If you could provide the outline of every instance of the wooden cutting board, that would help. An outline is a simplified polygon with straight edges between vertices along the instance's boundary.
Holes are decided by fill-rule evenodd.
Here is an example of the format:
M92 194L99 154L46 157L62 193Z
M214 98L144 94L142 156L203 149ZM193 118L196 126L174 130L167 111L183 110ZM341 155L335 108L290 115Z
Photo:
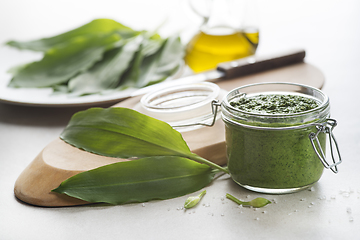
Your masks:
M83 205L90 203L60 194L51 192L51 190L59 186L61 182L81 172L109 164L127 160L101 156L86 152L69 145L58 138L45 147L19 176L15 184L14 191L17 198L29 204L40 206L50 206L54 207L63 206ZM321 89L325 81L323 73L313 65L305 63L301 63L285 67L230 80L217 82L220 88L228 91L241 86L254 83L267 82L286 82L299 83L312 86ZM192 131L182 133L184 139L187 143L191 151L209 160L221 165L226 164L226 153L224 125L220 118L213 127L205 127ZM134 108L139 101L141 96L125 100L112 107L121 107Z

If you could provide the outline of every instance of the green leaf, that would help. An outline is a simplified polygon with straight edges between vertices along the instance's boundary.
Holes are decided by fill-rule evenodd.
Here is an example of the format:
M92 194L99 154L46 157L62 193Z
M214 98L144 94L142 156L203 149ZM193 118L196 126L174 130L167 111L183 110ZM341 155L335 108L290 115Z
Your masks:
M131 202L143 202L156 199L167 199L181 196L193 192L197 191L208 185L212 181L214 174L209 167L184 158L167 156L165 157L152 157L129 161L111 164L78 174L66 180L57 188L52 191L61 193L90 202L104 202L112 204L121 204Z
M207 165L227 173L229 171L191 152L185 141L183 140L182 135L165 122L152 118L131 109L123 108L110 108L106 109L100 108L91 108L74 114L69 123L60 136L62 140L76 147L99 155L121 158L131 158L135 157L140 158L154 156L176 156L188 158Z
M20 49L26 49L36 51L42 51L44 52L60 44L63 44L67 45L69 41L75 38L80 37L91 34L107 34L116 31L123 37L130 37L137 33L130 28L123 25L113 20L109 19L95 19L89 23L84 25L80 27L56 36L37 40L24 42L16 41L10 41L5 44Z
M179 156L186 157L192 154L180 133L173 129L171 126L164 122L147 116L130 109L124 108L91 108L74 114L69 123L60 136L64 141L74 146L96 154L112 157L124 158L158 156Z
M163 80L172 75L178 68L182 60L183 56L183 48L180 39L176 36L172 36L164 41L161 48L153 54L145 57L140 68L140 75L136 82L136 86L138 88L153 84Z
M104 90L114 88L118 85L120 80L120 76L125 72L139 47L141 43L142 38L143 37L139 36L134 39L126 42L123 46L113 49L104 54L104 58L87 71L77 76L69 81L68 86L70 92L72 92L72 95L83 95L87 94L98 93Z
M10 83L10 86L15 87L48 87L66 82L73 76L90 68L95 62L100 60L103 56L103 53L110 48L112 48L115 43L120 40L120 36L117 34L112 34L108 35L88 35L75 38L71 40L71 43L53 48L47 51L43 59L37 62L30 63L25 66L14 71L16 73Z
M72 30L56 36L27 42L11 41L6 44L16 48L45 52L42 60L15 67L9 70L13 77L9 84L10 87L52 87L57 94L70 92L74 96L98 93L105 94L125 89L130 87L139 88L159 82L164 80L176 72L182 62L184 51L180 40L178 36L171 37L165 40L160 37L157 33L145 31L135 31L111 19L96 19L89 23ZM138 49L125 50L128 46L122 47L125 41ZM142 44L129 42L137 40L139 35L143 38Z
M149 34L145 33L145 37L143 43L144 47L143 48L143 55L146 57L156 53L162 46L165 40L156 34L149 37L146 36Z
M138 82L140 78L141 74L143 74L142 70L143 66L143 61L145 57L150 56L156 53L162 47L164 40L158 37L153 36L149 38L147 38L145 33L144 39L131 64L131 66L125 73L121 78L121 83L119 87L118 86L118 90L129 87L137 87L139 86Z
M254 208L260 208L266 206L266 205L271 203L272 202L264 198L259 197L248 202L244 202L231 195L227 193L226 196L229 199L240 205L256 207Z
M136 87L136 83L139 78L140 74L140 69L143 59L144 59L143 44L141 44L132 61L129 68L127 70L121 77L119 86L114 90L121 90L125 89L129 87Z
M159 67L156 72L158 74L168 74L174 71L178 66L183 57L183 54L181 54L183 51L183 47L181 43L180 38L175 35L167 39L166 43L159 59L158 65Z

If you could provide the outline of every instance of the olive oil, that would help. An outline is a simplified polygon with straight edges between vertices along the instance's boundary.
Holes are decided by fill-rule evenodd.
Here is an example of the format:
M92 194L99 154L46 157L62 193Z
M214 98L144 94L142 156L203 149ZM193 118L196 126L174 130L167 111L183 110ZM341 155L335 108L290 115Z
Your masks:
M186 52L185 61L190 68L195 72L200 72L216 68L219 63L233 60L249 56L254 54L258 45L259 39L259 32L257 29L252 31L240 31L225 35L221 35L209 34L202 31L193 37L186 47Z

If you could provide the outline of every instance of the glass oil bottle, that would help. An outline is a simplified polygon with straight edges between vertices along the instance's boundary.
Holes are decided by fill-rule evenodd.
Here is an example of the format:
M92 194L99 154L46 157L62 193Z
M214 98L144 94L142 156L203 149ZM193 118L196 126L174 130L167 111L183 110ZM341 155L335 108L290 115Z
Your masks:
M187 43L185 61L190 68L196 73L216 68L218 63L229 61L249 56L255 54L259 41L259 31L257 26L249 25L245 18L249 15L243 14L242 15L240 10L249 10L243 1L211 0L213 1L206 1L207 5L208 13L207 15L199 14L193 6L193 10L203 17L203 23L198 33Z

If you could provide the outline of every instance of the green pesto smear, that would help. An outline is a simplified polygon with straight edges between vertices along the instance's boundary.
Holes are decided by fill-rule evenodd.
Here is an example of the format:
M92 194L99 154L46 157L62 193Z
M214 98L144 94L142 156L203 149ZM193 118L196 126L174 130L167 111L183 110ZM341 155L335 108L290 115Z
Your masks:
M236 101L230 103L231 106L244 111L253 113L266 114L287 114L298 113L310 110L318 107L318 103L313 99L297 95L293 95L273 94L266 95L260 94L262 95L250 96L251 97L245 96Z

